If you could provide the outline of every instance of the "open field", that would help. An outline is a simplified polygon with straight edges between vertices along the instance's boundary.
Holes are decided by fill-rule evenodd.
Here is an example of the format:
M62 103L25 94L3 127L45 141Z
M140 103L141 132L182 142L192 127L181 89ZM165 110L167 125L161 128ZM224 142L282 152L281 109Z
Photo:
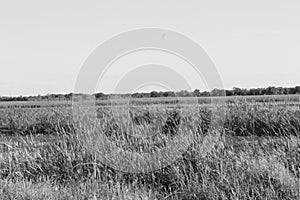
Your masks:
M273 102L280 103L292 103L299 104L300 100L300 95L265 95L263 96L245 96L221 97L175 97L177 98L169 97L145 98L134 98L129 100L130 104L135 105L149 105L154 104L158 105L171 104L185 103L192 104L198 103L199 104L210 104L212 100L217 101L221 99L228 103L233 102L237 100L242 100L251 103L269 103L267 102L275 103ZM0 102L0 109L9 107L26 108L36 108L51 107L55 108L60 107L72 107L72 101L21 101L19 102ZM95 104L98 106L111 106L112 102L111 100L97 100ZM114 103L124 104L128 103L128 99L115 99L113 102Z
M71 102L34 102L0 103L0 199L246 199L300 199L300 96L265 96L263 97L232 97L222 100L222 104L211 105L209 98L188 99L133 99L129 115L113 112L108 101L98 101L95 107L87 108L78 116L73 116ZM99 155L99 144L104 144L97 140L86 140L87 137L100 138L100 134L125 152L131 152L135 157L127 160L130 166L137 166L134 162L145 163L143 155L165 147L167 143L176 137L191 136L192 140L175 160L170 153L163 158L174 161L159 168L137 173L131 173L121 169L126 165L126 155L121 152L111 153L108 160L113 158L115 168L107 164ZM150 166L138 165L145 169Z

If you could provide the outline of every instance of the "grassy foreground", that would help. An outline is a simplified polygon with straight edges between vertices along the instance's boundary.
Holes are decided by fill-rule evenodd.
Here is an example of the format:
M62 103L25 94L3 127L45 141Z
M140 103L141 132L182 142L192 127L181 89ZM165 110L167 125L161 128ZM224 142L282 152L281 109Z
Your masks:
M218 115L209 105L178 108L165 105L145 106L138 106L133 109L131 117L132 124L128 123L128 116L119 115L115 120L114 114L106 107L97 107L97 116L96 120L87 115L79 120L73 117L71 109L66 107L54 108L4 108L0 112L0 199L246 199L300 199L300 108L298 102L294 104L260 103L251 103L238 100L226 104L226 110L220 123L213 115ZM100 159L96 141L85 141L81 136L90 135L95 138L99 133L106 136L125 151L141 154L164 147L165 142L179 135L191 134L194 138L186 150L173 162L153 171L134 173L117 170L125 164L122 159L113 161L119 166L113 167L106 164ZM129 136L133 133L144 134L148 139L139 140ZM175 118L171 113L177 112L180 120L180 127L176 122Z

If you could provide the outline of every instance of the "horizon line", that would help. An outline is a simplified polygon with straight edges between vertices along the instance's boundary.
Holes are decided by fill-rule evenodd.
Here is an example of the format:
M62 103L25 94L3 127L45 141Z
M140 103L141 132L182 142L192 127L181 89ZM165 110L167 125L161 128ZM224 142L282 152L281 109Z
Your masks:
M142 93L161 92L175 92L185 91L192 92L198 89L201 92L210 92L216 89L219 90L225 90L223 91L229 90L233 90L234 88L238 88L244 90L244 89L248 90L253 89L265 89L270 87L281 88L291 88L300 87L300 83L299 85L289 86L279 86L271 85L263 87L264 86L256 87L241 87L235 86L231 88L225 88L221 89L219 88L215 88L209 91L207 90L202 90L198 88L194 88L192 91L184 89L174 91L170 90L159 90L161 91L155 90L147 91L129 92L111 93L105 93L100 91L92 93L92 94L81 92L74 92L74 91L62 93L57 92L53 92L44 94L39 94L21 95L23 94L17 95L3 95L5 96L0 95L0 97L35 97L39 96L58 95L79 94L88 95L93 95L97 94L102 93L105 95L127 95L137 93Z

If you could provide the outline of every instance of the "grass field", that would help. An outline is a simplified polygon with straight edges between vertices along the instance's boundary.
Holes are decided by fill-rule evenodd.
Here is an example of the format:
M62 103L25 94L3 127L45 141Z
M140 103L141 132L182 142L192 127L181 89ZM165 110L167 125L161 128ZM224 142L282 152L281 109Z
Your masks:
M135 99L131 101L132 105L130 115L113 112L108 101L98 101L94 107L84 109L80 114L74 117L70 102L38 102L0 103L0 199L204 199L300 199L300 96L272 96L270 97L233 97L221 99L222 105L215 104L209 98L149 99ZM124 166L142 166L142 169L149 169L157 164L154 160L147 166L143 155L165 147L168 142L178 137L184 139L187 134L193 139L176 160L171 153L164 155L163 159L173 161L153 170L138 171L134 173L122 170ZM103 158L99 157L99 147L101 135L121 149L121 152L110 153L107 162L103 162ZM130 152L133 157L128 158L124 152ZM111 160L114 166L108 164Z

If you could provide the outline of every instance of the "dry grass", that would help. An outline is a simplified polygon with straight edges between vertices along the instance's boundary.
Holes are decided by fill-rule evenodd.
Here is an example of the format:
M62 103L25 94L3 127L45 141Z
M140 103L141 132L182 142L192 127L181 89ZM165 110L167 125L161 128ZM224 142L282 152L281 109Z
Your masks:
M211 117L212 113L208 106L190 107L184 107L180 115L180 127L172 122L172 116L168 110L175 110L166 106L149 106L135 107L131 115L145 119L137 113L146 113L147 120L140 120L138 124L128 124L128 117L121 115L115 119L107 107L98 107L98 119L94 121L87 117L83 120L73 119L70 108L38 108L32 109L18 108L2 110L0 116L0 128L2 132L0 136L0 199L180 199L300 199L300 140L300 110L296 103L292 107L287 104L242 102L241 100L229 103L223 126L215 128L210 126L215 120ZM163 134L166 127L177 131L175 135L192 133L193 141L186 151L181 152L181 156L168 165L154 171L146 173L132 173L116 170L124 167L124 158L118 160L118 155L112 154L115 167L105 165L98 153L98 141L89 141L81 139L83 133L95 138L100 132L125 150L138 154L155 151L152 147L163 148L174 135ZM146 139L135 139L131 133L148 135ZM162 159L173 160L171 153ZM137 165L130 160L129 164ZM140 162L144 161L142 156Z

